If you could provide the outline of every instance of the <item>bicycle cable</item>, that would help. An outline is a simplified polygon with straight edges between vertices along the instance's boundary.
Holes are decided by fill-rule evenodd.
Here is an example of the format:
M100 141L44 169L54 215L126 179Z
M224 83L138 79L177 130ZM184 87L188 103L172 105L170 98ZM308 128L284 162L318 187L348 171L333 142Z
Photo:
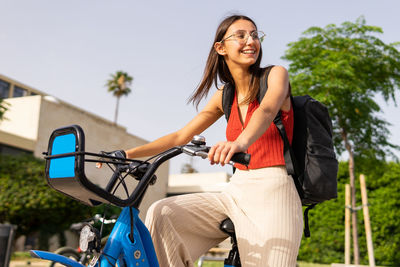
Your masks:
M135 171L140 167L149 163L149 161L161 155L158 154L148 158L142 162L138 165L131 169L130 168L123 177L119 176L119 183L117 183L112 193L113 195L122 183L125 192L126 193L128 198L129 198L129 191L126 185L125 180L126 177L131 174ZM170 151L175 148L171 148L166 151L165 150L162 154L166 153ZM113 172L115 172L115 170L108 164L110 163L106 163Z
M113 258L116 262L117 260L117 259L109 255L104 253L105 252L101 252L101 255L105 255L104 256L110 266L116 266L112 264L108 257ZM99 261L99 267L101 267L101 261Z
M150 157L133 168L128 170L124 176L122 178L121 174L118 175L119 183L117 184L111 194L115 194L116 191L121 184L123 185L126 194L129 199L129 192L125 182L125 178L132 173L138 169L139 167L149 163L149 161L161 155L159 154L151 157ZM132 243L134 242L134 223L133 216L132 207L129 207L130 215L130 224L131 232L129 235L129 237ZM110 165L114 163L106 163L109 168L115 173L116 169L115 169ZM171 148L160 154L164 154L169 152L175 148ZM109 262L108 258L107 261Z
M129 196L129 192L125 182L124 181L124 180L126 176L125 175L122 179L121 174L118 175L118 180L120 180L120 181L111 193L113 196L121 183L122 184L124 188L125 192L127 195L128 198ZM106 163L107 165L113 172L114 174L117 170L117 166L115 169L110 165L115 163Z

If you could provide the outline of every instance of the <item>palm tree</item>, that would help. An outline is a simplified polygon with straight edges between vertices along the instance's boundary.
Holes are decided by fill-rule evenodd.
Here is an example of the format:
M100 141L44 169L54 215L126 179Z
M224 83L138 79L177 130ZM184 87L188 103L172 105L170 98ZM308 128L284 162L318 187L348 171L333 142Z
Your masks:
M131 91L131 89L127 86L131 85L133 78L130 76L125 72L121 71L117 71L115 74L111 74L111 77L107 82L106 86L108 87L108 91L113 93L113 94L117 99L117 100L114 119L114 124L118 123L117 122L118 113L119 105L119 101L121 96L127 96Z

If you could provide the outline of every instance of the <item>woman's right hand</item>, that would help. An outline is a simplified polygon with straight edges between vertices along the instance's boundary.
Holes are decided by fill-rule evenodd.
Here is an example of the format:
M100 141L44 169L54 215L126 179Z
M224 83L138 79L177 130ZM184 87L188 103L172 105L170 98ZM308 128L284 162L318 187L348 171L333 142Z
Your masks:
M228 141L224 141L216 144L210 148L208 155L211 164L221 164L221 166L225 166L224 165L229 163L232 157L235 153L242 152L246 152L247 148L247 147L235 141L233 142Z

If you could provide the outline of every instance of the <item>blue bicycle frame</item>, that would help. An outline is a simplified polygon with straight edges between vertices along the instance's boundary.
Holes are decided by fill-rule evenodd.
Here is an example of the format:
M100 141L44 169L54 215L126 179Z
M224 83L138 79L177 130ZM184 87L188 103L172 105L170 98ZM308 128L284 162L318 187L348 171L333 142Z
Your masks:
M135 266L152 267L157 267L159 266L152 241L148 230L138 216L138 211L132 207L134 222L134 240L133 244L129 238L130 231L130 207L126 207L122 211L112 231L105 247L95 266L114 266L118 261L118 266L124 266L131 267ZM67 266L78 267L83 267L83 265L66 257L53 253L35 250L31 250L31 255L38 258L61 263Z

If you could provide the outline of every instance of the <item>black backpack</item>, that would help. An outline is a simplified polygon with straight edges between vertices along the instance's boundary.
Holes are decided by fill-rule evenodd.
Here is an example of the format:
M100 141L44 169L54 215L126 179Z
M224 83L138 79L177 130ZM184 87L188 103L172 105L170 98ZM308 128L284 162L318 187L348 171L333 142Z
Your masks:
M304 213L305 224L304 233L306 237L310 236L308 221L308 211L317 204L330 199L337 198L337 182L338 162L334 151L332 135L332 122L326 107L321 103L307 95L294 97L290 96L294 114L294 125L292 145L291 147L283 124L281 120L281 112L279 111L274 120L274 123L278 129L284 144L284 158L288 174L292 176L303 205L307 207ZM234 88L230 83L226 83L223 90L222 104L227 122L229 118L234 97ZM269 66L260 80L260 88L257 98L260 104L267 90L267 82L269 73L273 66Z

